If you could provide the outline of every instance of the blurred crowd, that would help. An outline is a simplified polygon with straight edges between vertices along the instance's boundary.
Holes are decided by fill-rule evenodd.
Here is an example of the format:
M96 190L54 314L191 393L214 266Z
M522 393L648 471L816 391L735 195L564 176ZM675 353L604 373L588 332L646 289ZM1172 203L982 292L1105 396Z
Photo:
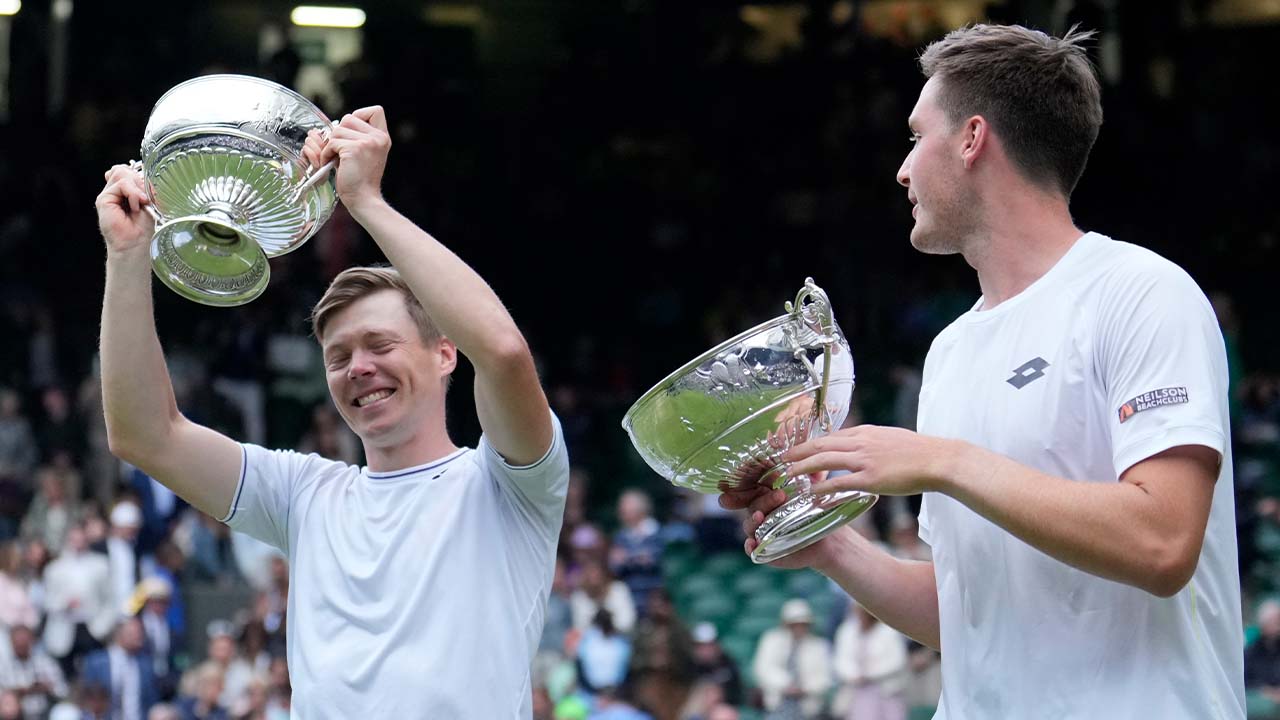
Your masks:
M499 291L534 348L575 465L547 625L533 673L537 718L901 718L937 699L937 659L817 584L756 606L758 627L700 599L734 592L735 603L767 594L741 566L713 574L716 557L742 558L739 519L720 510L713 497L680 493L646 469L617 425L623 412L648 386L713 343L775 315L810 274L830 293L858 364L857 419L913 428L923 355L931 338L977 298L971 270L959 259L918 256L908 245L909 202L892 178L908 147L905 121L920 85L915 53L944 29L925 3L885 24L862 12L863 3L810 2L794 36L770 37L733 5L649 1L577 7L543 23L546 47L479 50L480 39L436 34L415 15L370 20L363 56L335 70L335 95L315 98L332 114L375 102L387 106L394 142L384 187L391 202L459 252ZM238 71L294 84L303 59L289 48L266 54L215 6L158 3L137 18L101 3L76 3L63 100L46 87L42 3L32 2L12 22L11 101L0 123L0 524L0 718L271 718L287 716L290 692L284 655L288 568L278 554L231 532L107 452L95 361L102 255L91 206L106 167L135 157L150 106L166 88L200 73ZM1045 25L1082 19L1120 47L1105 85L1103 132L1073 203L1079 225L1152 248L1186 267L1215 301L1230 355L1241 568L1249 619L1251 711L1271 712L1280 700L1280 608L1266 601L1280 592L1280 342L1267 328L1280 252L1280 217L1268 195L1278 146L1254 109L1278 89L1267 76L1276 27L1212 27L1193 9L1081 2ZM306 246L274 261L265 296L240 309L203 309L157 287L157 318L182 412L239 439L361 463L361 447L330 406L307 313L331 277L348 265L380 259L342 207ZM911 500L879 503L858 529L906 556L923 557ZM478 432L464 367L449 399L451 429L457 442L474 445ZM1019 19L1015 2L992 5L992 20Z

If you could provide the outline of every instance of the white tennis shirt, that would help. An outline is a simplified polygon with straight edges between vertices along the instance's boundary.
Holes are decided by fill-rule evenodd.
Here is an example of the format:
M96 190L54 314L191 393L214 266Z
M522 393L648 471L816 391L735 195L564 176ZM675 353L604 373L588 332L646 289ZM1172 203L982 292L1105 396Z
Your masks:
M920 398L919 433L965 440L1044 472L1082 482L1116 482L1125 469L1164 450L1181 445L1204 445L1220 453L1222 461L1198 566L1189 585L1168 599L1075 569L1036 550L946 495L926 493L920 516L920 536L932 547L940 608L943 690L936 718L949 720L1158 718L1162 720L1244 719L1242 630L1229 431L1227 368L1223 339L1211 306L1193 280L1178 266L1142 248L1089 232L1046 274L1017 296L981 312L982 301L939 334L928 353Z
M318 457L244 444L243 472L226 524L285 551L290 561L287 631L293 715L301 719L460 718L487 720L532 717L529 669L541 633L568 482L569 463L558 420L548 454L530 467L510 467L482 436L477 450L464 448L429 464L392 472L375 472Z

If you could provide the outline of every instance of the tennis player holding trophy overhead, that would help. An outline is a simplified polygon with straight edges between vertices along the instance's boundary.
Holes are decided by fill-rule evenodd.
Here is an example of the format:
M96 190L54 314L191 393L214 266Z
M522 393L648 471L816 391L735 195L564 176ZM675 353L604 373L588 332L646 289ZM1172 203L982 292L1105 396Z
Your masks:
M530 662L541 632L567 485L569 463L558 422L550 411L523 336L492 289L454 253L388 205L379 188L391 144L382 107L359 108L334 125L306 100L281 87L252 78L211 76L188 107L164 108L180 91L161 99L145 134L142 165L112 167L96 204L107 253L101 341L104 406L112 452L160 480L198 509L286 552L290 561L287 638L294 713L302 718L498 718L531 716ZM364 445L367 467L241 443L186 419L177 408L153 318L152 267L188 298L235 305L261 291L261 260L309 236L327 215L325 195L335 193L391 261L391 267L359 267L340 273L314 310L313 322L333 403ZM483 432L476 449L456 446L445 428L445 395L460 352L475 365L475 404ZM268 210L277 221L269 229L254 225ZM331 161L337 165L331 178L314 175ZM174 218L154 229L151 204L160 218ZM282 242L261 241L267 231L277 232Z

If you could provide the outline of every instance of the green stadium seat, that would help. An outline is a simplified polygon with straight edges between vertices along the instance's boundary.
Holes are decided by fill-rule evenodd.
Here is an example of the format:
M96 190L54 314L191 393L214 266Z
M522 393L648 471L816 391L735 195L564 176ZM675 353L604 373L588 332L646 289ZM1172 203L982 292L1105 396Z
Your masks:
M932 720L936 712L936 707L932 706L913 706L908 712L907 720Z
M768 630L779 625L779 619L777 613L763 614L746 613L737 617L734 622L732 630L732 635L755 639Z
M786 583L787 590L795 597L807 598L817 593L829 592L830 584L825 577L811 570L794 571L787 574Z
M669 587L670 592L680 602L686 604L696 599L710 595L721 596L729 593L719 578L702 572L697 572L684 577L679 583Z
M705 559L702 566L704 572L716 575L722 578L726 578L734 576L739 572L752 567L752 563L743 553L732 552L730 553L718 553Z
M771 591L769 592L760 592L754 595L744 598L744 612L761 616L770 616L777 619L783 604L790 596L785 593Z
M733 578L733 587L735 591L744 596L752 596L761 592L773 592L779 586L780 574L775 571L754 568L741 571Z

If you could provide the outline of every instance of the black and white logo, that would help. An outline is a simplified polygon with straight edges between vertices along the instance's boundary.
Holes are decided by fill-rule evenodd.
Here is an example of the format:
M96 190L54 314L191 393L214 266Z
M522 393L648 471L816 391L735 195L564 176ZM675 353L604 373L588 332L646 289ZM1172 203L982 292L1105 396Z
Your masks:
M1044 376L1044 369L1049 367L1049 363L1040 357L1036 357L1011 371L1015 374L1005 381L1015 388L1020 389L1039 378Z

